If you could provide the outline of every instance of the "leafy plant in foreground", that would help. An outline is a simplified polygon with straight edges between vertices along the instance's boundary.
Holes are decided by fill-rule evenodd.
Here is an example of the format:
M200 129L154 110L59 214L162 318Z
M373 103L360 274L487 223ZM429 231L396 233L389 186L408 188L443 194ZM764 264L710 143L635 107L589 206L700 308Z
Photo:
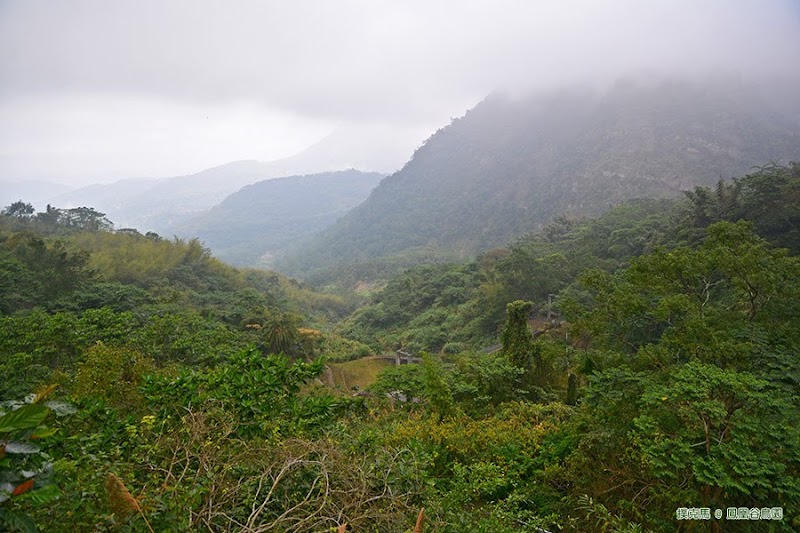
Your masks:
M51 478L52 470L51 458L36 442L54 434L56 430L45 425L45 420L52 411L58 414L67 414L75 411L71 406L62 402L44 402L45 397L56 387L49 387L39 394L29 396L24 402L16 401L8 401L0 404L0 472L0 525L13 530L28 532L36 531L35 523L29 516L19 510L15 504L26 501L36 504L42 504L55 498L58 494L58 490Z

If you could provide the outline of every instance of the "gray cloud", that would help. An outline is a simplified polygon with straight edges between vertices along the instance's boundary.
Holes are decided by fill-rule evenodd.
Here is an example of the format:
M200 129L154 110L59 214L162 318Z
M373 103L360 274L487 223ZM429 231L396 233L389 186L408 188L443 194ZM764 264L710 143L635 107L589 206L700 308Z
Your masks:
M23 172L28 158L25 147L43 162L49 146L69 152L71 173L78 175L92 160L92 137L105 137L120 168L142 158L152 136L164 135L167 147L197 137L200 149L228 125L227 149L216 151L215 157L286 155L343 124L381 127L393 124L405 131L428 131L462 112L495 88L546 88L572 81L606 83L632 70L692 74L718 68L761 77L792 70L800 54L800 10L792 0L640 0L598 1L462 0L458 1L312 0L289 2L187 0L81 1L6 0L0 4L0 117L7 119L0 132L0 173ZM211 117L207 129L196 117L245 108L270 124L257 127L245 120ZM65 110L51 121L37 117L45 134L24 130L32 109L60 107ZM101 117L93 126L95 134L61 115L90 113L94 102ZM57 134L85 140L86 146L71 150ZM169 170L191 155L192 149L177 149ZM155 151L151 157L154 172L171 158ZM201 158L183 163L190 169L207 162ZM270 149L284 136L296 140ZM129 146L139 146L139 153L125 155ZM174 123L158 129L159 120ZM30 146L42 138L39 150Z

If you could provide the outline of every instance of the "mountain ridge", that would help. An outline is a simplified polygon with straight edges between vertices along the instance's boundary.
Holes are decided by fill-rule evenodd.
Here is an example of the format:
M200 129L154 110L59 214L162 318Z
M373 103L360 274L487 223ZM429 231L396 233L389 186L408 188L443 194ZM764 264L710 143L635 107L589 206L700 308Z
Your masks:
M165 178L128 178L107 184L93 184L56 195L42 195L48 203L65 208L90 205L103 212L119 227L133 227L143 231L153 231L168 235L183 222L222 202L225 198L247 185L266 179L339 171L343 169L356 168L369 172L394 163L403 147L398 147L388 160L370 154L370 147L380 144L382 139L391 138L391 133L368 127L357 129L340 128L295 155L270 161L248 159L229 162L193 173Z
M277 263L277 269L315 281L314 272L425 249L465 258L538 228L557 215L597 215L609 206L630 198L675 196L684 190L746 173L752 166L800 157L800 124L794 115L780 113L754 86L726 81L704 83L671 81L648 84L619 82L603 95L586 90L564 91L515 99L496 92L429 138L399 172L385 178L366 200L299 251Z
M177 236L200 238L219 258L236 265L270 267L271 258L305 238L332 225L338 218L363 200L385 175L378 173L367 173L352 169L342 171L282 177L264 180L245 186L227 197L219 204L174 227Z

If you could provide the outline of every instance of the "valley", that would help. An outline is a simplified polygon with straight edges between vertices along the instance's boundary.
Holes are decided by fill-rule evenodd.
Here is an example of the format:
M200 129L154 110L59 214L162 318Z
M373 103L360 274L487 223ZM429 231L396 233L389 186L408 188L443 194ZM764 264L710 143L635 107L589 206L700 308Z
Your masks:
M428 138L401 169L391 174L346 170L283 174L277 165L245 160L176 179L130 180L60 193L44 211L22 198L5 206L0 217L0 522L10 530L145 531L494 531L686 531L676 508L755 509L770 532L800 528L800 400L800 164L800 122L791 105L769 97L768 87L716 82L616 83L603 95L577 88L522 97L493 94Z

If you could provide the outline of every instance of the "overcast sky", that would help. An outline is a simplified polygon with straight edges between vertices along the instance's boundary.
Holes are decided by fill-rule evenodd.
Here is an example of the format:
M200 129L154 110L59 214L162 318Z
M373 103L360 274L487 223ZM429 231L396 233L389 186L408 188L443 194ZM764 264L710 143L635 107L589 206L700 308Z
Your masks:
M547 88L576 81L608 82L631 71L696 73L716 69L759 75L796 70L800 59L800 2L793 0L352 0L286 1L188 0L0 0L0 179L37 178L76 184L140 176L162 177L189 173L237 159L271 160L291 155L337 131L364 141L374 150L377 170L390 171L400 166L426 137L498 88Z

